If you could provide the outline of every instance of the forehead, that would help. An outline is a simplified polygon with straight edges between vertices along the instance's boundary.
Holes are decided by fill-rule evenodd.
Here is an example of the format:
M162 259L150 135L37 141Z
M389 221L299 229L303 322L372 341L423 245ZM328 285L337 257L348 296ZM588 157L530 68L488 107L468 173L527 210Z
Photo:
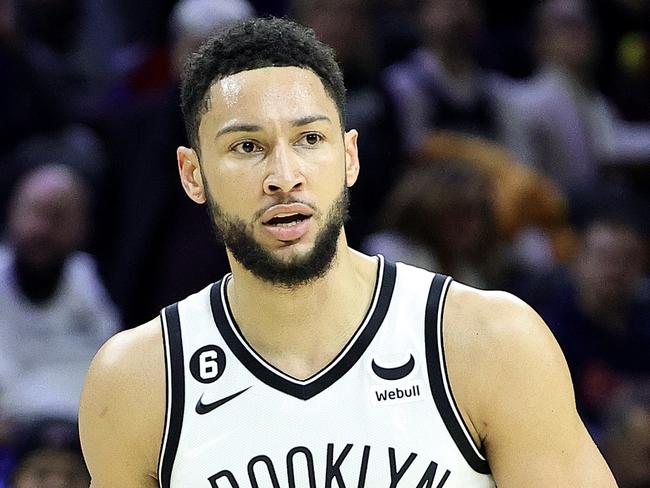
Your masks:
M29 176L19 184L16 201L20 204L30 204L43 202L54 203L66 202L75 200L77 196L77 191L74 184L74 180L67 174L59 172L46 170Z
M201 128L206 122L213 127L237 120L259 124L288 121L315 114L325 115L336 124L339 118L337 106L326 90L320 78L310 70L297 67L266 67L241 72L225 77L213 83L209 91L208 108L201 121Z

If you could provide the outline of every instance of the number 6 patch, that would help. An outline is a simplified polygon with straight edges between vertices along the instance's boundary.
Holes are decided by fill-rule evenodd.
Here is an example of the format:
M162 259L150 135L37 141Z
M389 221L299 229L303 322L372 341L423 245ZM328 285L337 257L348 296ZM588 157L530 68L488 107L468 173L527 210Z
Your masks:
M215 345L207 345L195 351L190 360L190 371L193 377L198 381L205 384L214 382L221 377L225 369L226 360L224 351L219 347Z

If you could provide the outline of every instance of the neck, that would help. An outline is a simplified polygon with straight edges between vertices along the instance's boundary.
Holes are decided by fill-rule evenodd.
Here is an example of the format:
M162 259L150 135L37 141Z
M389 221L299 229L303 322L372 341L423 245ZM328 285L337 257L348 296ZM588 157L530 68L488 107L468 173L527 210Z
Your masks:
M254 349L270 363L294 377L306 378L323 368L337 355L357 329L365 315L371 301L376 279L376 261L348 248L343 234L339 240L338 250L330 269L320 278L303 286L293 289L282 288L261 280L231 259L233 278L229 284L228 295L232 312L243 334Z
M60 261L44 266L37 267L23 261L17 257L14 262L14 271L18 287L21 293L30 301L37 304L45 302L51 298L56 292L62 276L64 261Z

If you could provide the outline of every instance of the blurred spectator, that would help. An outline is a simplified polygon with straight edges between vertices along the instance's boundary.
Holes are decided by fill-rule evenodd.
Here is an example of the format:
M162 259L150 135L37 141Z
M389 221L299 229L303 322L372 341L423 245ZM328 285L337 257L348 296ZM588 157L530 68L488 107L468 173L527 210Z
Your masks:
M630 382L650 377L650 362L648 354L650 350L650 296L648 290L647 260L648 256L646 223L642 207L628 209L622 202L603 202L603 210L596 206L593 216L583 227L575 263L553 274L541 277L531 293L521 293L538 311L552 329L565 354L574 382L578 407L592 432L597 438L611 398L618 390Z
M650 382L646 381L628 388L620 393L610 404L610 408L606 418L601 444L604 454L620 488L650 488Z
M407 170L388 198L383 221L386 229L370 235L364 242L364 251L372 254L381 253L389 260L401 261L431 270L449 274L459 281L483 288L497 286L502 279L503 263L499 245L496 238L493 205L494 191L488 176L466 161L460 160L423 160Z
M3 109L3 115L0 119L0 163L20 140L33 132L51 129L64 120L65 107L57 89L52 80L46 77L39 77L28 54L25 50L18 24L16 4L16 0L0 0L0 105Z
M45 162L53 164L64 164L70 166L89 183L92 194L100 198L105 196L99 192L103 189L108 168L108 162L106 148L104 142L94 130L87 126L80 124L70 124L59 126L48 131L40 132L34 132L31 136L23 138L15 147L8 156L0 176L0 208L5 208L12 187L19 176ZM0 217L0 222L4 223L4 215Z
M359 244L361 236L365 236L371 230L370 225L376 218L377 202L387 194L401 170L395 144L396 128L393 122L394 117L386 95L377 82L380 71L381 58L370 5L366 0L295 0L290 11L291 16L299 22L312 28L320 40L334 48L345 77L347 101L345 119L346 128L359 130L358 145L363 167L358 180L352 188L351 222L346 228L349 242L355 247Z
M517 267L525 271L539 271L551 269L558 263L567 261L574 254L575 236L570 224L566 197L552 181L520 162L502 145L485 138L444 131L437 131L426 137L423 149L423 157L433 162L448 159L461 159L486 175L491 183L495 231L500 241L508 243L510 248L508 259L512 268Z
M382 217L383 231L372 234L364 241L364 250L371 253L381 253L390 259L400 260L452 275L458 280L481 287L511 288L510 282L521 273L545 271L568 259L573 253L574 235L569 225L565 197L553 183L519 162L502 146L484 138L437 130L427 137L415 166L408 169L389 198Z
M62 106L67 121L92 122L97 115L101 100L116 72L112 58L122 41L117 28L115 15L111 9L112 2L101 2L97 0L23 0L15 2L20 44L36 77L51 86L58 100L63 101Z
M93 190L100 186L106 172L108 163L104 143L93 129L81 124L70 124L59 127L55 130L44 133L36 133L28 138L23 139L12 154L12 159L18 162L20 166L19 171L23 172L29 168L33 168L43 161L68 165L86 180L93 185Z
M154 317L166 303L177 300L215 280L228 269L225 251L214 237L207 211L187 198L179 182L176 155L177 146L187 144L179 100L179 76L184 60L212 31L235 19L252 16L254 12L247 0L182 0L175 5L169 20L170 54L172 71L163 87L145 97L132 97L135 102L115 112L107 123L106 133L114 165L110 180L112 193L121 196L103 209L106 222L103 253L107 263L107 282L123 314L125 325L132 326Z
M496 73L484 70L480 64L478 50L482 43L481 36L484 18L480 2L476 0L424 0L417 15L424 45L404 61L389 67L386 71L384 83L395 104L401 139L407 153L417 152L427 133L434 129L444 129L499 139L502 131L503 101L510 83Z
M506 133L507 144L524 162L532 165L561 185L571 195L594 191L599 186L603 164L646 163L650 158L650 124L634 124L623 122L596 86L596 66L598 61L599 41L593 18L587 4L581 0L545 0L536 11L536 46L538 69L535 75L520 86L511 98L512 105Z
M87 234L89 197L86 183L70 169L60 165L46 165L29 172L16 186L9 205L7 241L0 246L0 353L5 363L5 373L1 379L0 416L19 422L47 415L55 415L74 420L77 415L78 402L84 377L90 361L103 342L119 329L118 318L96 271L94 260L88 255L77 251Z
M9 481L9 488L87 488L90 482L90 477L85 466L78 437L76 424L55 419L46 419L28 427L27 431L22 433L23 439L17 443L17 458L15 467Z

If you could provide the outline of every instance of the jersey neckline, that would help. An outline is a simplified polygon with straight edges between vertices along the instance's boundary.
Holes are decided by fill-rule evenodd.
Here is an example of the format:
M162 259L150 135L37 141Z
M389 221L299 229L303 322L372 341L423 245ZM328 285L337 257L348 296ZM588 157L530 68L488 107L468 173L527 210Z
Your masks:
M211 307L215 323L227 345L243 365L258 379L272 388L302 400L307 400L319 394L345 375L361 357L375 336L385 317L390 304L395 284L396 272L395 264L386 261L382 256L378 256L377 276L371 304L359 327L339 353L329 364L309 378L302 380L292 377L265 361L247 342L233 316L227 297L226 288L231 275L228 275L213 285L210 291Z

